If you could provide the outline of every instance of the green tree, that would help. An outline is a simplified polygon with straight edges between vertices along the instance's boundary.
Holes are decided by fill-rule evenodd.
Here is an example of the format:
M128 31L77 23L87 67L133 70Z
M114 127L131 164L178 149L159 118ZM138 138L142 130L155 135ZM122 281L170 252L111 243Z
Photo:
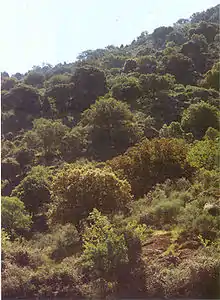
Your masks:
M156 71L157 63L156 57L148 55L144 55L146 56L141 56L137 58L138 69L137 67L137 69L139 73L146 74L150 74L155 72Z
M207 139L215 141L216 139L220 137L220 133L219 130L215 129L211 127L209 127L206 132L204 138Z
M167 55L162 58L162 62L164 67L164 71L171 74L175 76L177 82L184 84L193 84L194 82L193 72L194 70L192 60L182 54L178 53L172 53L174 54Z
M31 71L25 76L24 81L24 83L28 85L31 85L35 87L42 87L44 80L44 74L43 74L39 72Z
M16 78L10 77L2 77L1 80L1 90L5 90L9 91L10 89L14 88L17 83L17 82Z
M54 121L47 119L41 118L39 119L35 119L34 122L33 130L37 135L41 141L42 142L45 155L56 153L56 151L59 151L61 142L62 139L67 132L69 130L67 126L63 125L60 121Z
M165 123L163 126L160 130L159 135L160 137L169 138L182 138L184 133L183 128L182 130L181 126L179 122L172 122L168 127Z
M6 231L9 234L13 236L20 231L29 230L32 223L31 218L31 217L25 209L24 203L16 197L2 197L1 202L1 216L2 226Z
M23 117L27 118L26 114L29 114L35 116L39 115L41 107L40 98L40 96L37 90L29 86L23 84L19 84L13 88L6 94L4 96L2 100L3 101L3 105L9 109L14 109L17 115L21 114L21 117ZM22 112L23 114L20 113Z
M64 84L69 84L71 80L71 75L67 73L65 74L57 74L52 76L46 81L45 82L45 86L46 88L50 88L57 85Z
M220 62L214 64L211 70L210 70L205 74L205 78L203 82L201 83L207 88L213 88L218 91L219 91L220 77Z
M130 104L135 103L135 101L141 94L141 93L138 80L134 77L121 76L117 76L114 80L115 83L113 85L111 89L112 95L115 99L123 101L125 101Z
M194 144L190 150L187 155L187 159L190 164L194 167L199 168L204 168L208 170L218 169L220 160L219 147L219 143L214 141L206 139L208 140L200 141Z
M115 155L124 151L131 145L138 141L142 134L139 129L135 121L134 116L129 109L127 104L117 100L113 98L101 98L89 109L82 114L81 123L83 127L87 126L89 131L89 137L92 142L91 147L92 147L91 151L93 152L95 157L101 158L102 160L107 159Z
M130 285L129 292L133 292L139 288L138 283L138 272L137 267L141 262L136 258L141 255L141 243L143 239L145 231L145 226L130 222L123 228L117 228L114 224L110 223L107 217L102 215L97 209L93 209L87 220L89 224L85 229L83 236L83 252L80 258L80 263L85 273L89 275L90 278L102 278L108 282L116 282L119 288L128 285ZM143 274L142 275L142 282L143 280Z
M120 180L111 170L99 169L88 165L77 166L67 165L67 167L59 171L53 179L52 190L52 196L53 202L51 206L49 214L52 221L63 223L73 222L78 226L81 219L86 218L93 208L100 209L101 212L111 214L116 211L124 211L128 202L132 200L132 197L130 193L130 186L126 180Z
M167 74L162 76L155 74L149 74L147 75L141 75L139 79L141 88L144 92L144 93L148 93L150 92L154 94L158 91L164 90L168 90L175 85L175 78L169 74Z
M190 176L192 170L186 160L187 151L188 151L186 142L181 139L169 139L161 138L163 139L144 140L134 146L126 151L125 154L118 156L107 162L117 174L123 178L126 178L131 185L133 194L137 197L141 197L146 193L157 183L163 182L168 178L172 179L186 176L186 177Z
M11 157L4 158L1 165L2 179L7 179L12 181L15 180L16 176L20 173L20 166L17 160Z
M123 70L125 73L134 72L137 66L137 64L136 60L129 59L128 61L127 59L124 65Z
M34 215L40 212L44 208L44 204L50 202L50 185L51 173L49 169L42 166L38 166L31 169L31 170L15 189L12 192L11 196L17 197L24 203L26 208L30 213Z
M103 72L96 68L90 67L83 67L85 68L80 68L76 69L72 79L75 85L75 99L76 99L72 105L73 105L73 109L77 109L80 112L86 109L92 104L94 103L99 96L103 96L107 91L106 80L104 72Z
M201 102L196 104L191 104L183 113L183 115L181 121L181 125L184 130L190 132L192 132L195 137L196 138L201 139L204 135L206 131L209 127L218 128L219 124L219 114L218 109L205 102Z

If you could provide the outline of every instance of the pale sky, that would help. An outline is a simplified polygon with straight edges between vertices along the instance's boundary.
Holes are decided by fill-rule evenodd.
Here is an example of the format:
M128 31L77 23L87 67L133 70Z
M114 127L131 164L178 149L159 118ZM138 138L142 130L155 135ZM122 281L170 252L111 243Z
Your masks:
M116 46L129 44L134 39L146 30L150 33L157 27L171 25L181 18L187 18L195 12L202 11L219 4L219 0L110 0L83 0L79 1L73 0L1 0L1 11L0 24L1 28L0 71L7 71L10 75L17 72L24 73L31 69L33 65L40 65L44 62L54 65L61 62L73 62L79 53L85 50L92 49L103 48L112 44Z

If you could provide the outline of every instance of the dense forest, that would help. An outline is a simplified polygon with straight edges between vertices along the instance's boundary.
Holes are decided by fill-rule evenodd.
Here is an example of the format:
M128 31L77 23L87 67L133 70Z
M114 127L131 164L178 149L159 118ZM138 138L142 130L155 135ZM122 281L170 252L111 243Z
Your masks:
M151 34L144 32L129 45L108 46L104 49L88 50L80 54L74 63L36 66L25 74L17 73L11 76L6 72L1 73L2 140L1 156L2 280L2 297L77 297L109 299L120 298L175 297L216 299L220 297L220 260L219 143L220 139L219 122L219 58L220 42L219 5L203 12L194 14L188 19L180 19L173 26L156 28Z

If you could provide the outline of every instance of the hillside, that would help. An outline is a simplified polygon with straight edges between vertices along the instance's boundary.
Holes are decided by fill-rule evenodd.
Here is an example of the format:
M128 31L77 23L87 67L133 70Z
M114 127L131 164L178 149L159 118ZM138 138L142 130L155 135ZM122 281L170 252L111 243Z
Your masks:
M188 19L180 19L173 26L156 28L151 34L144 32L129 45L108 46L104 49L88 50L80 54L74 63L36 66L25 74L17 73L11 76L6 71L1 73L2 131L2 149L1 153L2 173L1 183L2 253L2 294L4 298L27 297L82 297L100 299L127 297L136 298L191 298L218 299L220 295L220 262L219 139L219 58L220 42L219 5L203 12L194 14Z

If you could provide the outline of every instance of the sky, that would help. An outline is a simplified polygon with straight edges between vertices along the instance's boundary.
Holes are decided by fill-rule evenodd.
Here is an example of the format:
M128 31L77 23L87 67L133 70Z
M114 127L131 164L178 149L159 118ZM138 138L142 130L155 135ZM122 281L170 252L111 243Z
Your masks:
M219 4L219 0L110 0L11 0L1 1L1 16L0 20L1 32L0 63L0 71L7 71L10 75L17 72L24 73L31 69L35 65L40 65L43 63L49 63L53 65L65 62L73 62L79 53L89 49L93 50L99 48L104 48L109 45L113 45L117 46L129 44L144 31L152 32L157 27L171 25L181 18L189 18L193 13L202 11Z

